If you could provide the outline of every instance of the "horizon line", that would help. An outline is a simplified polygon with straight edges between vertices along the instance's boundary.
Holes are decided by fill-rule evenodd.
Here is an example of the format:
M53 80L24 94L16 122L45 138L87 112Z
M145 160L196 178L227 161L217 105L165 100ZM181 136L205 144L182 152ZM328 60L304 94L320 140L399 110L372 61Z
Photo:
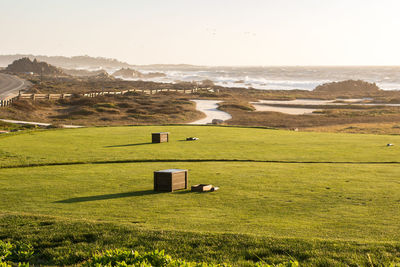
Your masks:
M263 65L250 65L252 64L247 65L233 64L234 65L217 64L203 65L205 64L183 63L155 63L137 64L133 64L126 61L121 60L117 58L101 56L80 55L67 56L65 55L44 55L28 53L17 53L13 54L0 54L0 56L19 56L19 55L23 56L46 57L63 57L68 58L79 57L83 57L100 58L105 59L116 60L123 64L127 64L131 66L140 66L163 65L183 65L199 67L240 67L245 68L258 67L262 68L269 67L400 67L400 62L399 65L375 64L368 65L360 64L320 64L322 65L316 64L285 64L279 65L281 64Z

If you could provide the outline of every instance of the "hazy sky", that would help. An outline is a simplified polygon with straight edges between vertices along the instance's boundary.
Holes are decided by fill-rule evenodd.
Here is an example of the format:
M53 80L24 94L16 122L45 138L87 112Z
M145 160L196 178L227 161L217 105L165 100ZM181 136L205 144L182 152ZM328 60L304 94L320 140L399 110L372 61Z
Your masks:
M84 55L110 57L136 64L169 63L181 63L211 65L400 65L400 0L139 0L0 0L0 54L30 53L48 55Z

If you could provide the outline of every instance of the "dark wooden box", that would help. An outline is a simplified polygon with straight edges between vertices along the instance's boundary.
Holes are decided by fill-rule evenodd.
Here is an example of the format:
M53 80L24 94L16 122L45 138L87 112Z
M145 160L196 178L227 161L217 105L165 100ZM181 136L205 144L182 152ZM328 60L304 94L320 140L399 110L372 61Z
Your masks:
M157 143L168 142L169 140L169 132L161 132L159 133L152 133L152 143Z
M187 189L188 187L188 172L187 170L177 169L166 169L168 170L164 170L156 171L154 173L154 191L159 191L170 192L181 189Z

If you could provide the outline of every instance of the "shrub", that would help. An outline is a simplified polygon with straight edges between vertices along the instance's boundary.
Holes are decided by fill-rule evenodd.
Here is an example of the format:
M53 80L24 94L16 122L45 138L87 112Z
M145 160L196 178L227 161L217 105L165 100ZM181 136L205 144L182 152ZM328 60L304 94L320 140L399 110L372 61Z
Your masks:
M154 251L141 254L136 251L123 250L119 249L112 250L107 250L104 252L97 252L83 265L90 267L94 266L98 267L103 266L139 266L147 267L148 266L171 267L224 267L232 266L225 263L217 264L202 262L189 262L179 259L174 259L170 256L165 254L163 250L161 251L156 250ZM255 267L298 267L299 265L297 261L291 260L290 261L278 264L270 265L262 261L254 264Z
M219 108L229 108L238 109L246 111L253 111L256 109L253 106L247 103L231 103L227 102L229 103L223 103L219 104Z
M34 253L32 245L21 242L17 242L16 244L12 244L8 242L5 242L0 240L0 267L9 267L11 262L19 262L17 266L25 267L29 266L29 263L24 263L26 262L21 263L21 261L29 261Z
M98 107L97 106L96 111L100 112L104 112L108 113L117 114L121 112L117 109L113 108L102 107Z
M374 93L379 92L380 88L374 83L371 83L360 80L354 81L356 80L348 80L344 81L327 83L317 86L314 90L314 92L321 93L338 93L342 94L355 93L363 93L370 92Z
M120 108L131 108L134 106L132 104L128 103L124 103L126 102L122 103L118 103L117 106Z
M115 104L113 103L99 103L95 105L96 109L97 107L110 108L116 108Z
M96 104L99 100L100 96L99 98L92 98L80 96L76 96L78 97L74 97L67 99L61 99L58 101L62 104L69 105L88 106L92 106Z
M72 111L70 111L68 115L73 115L71 116L79 115L77 116L81 115L83 116L90 115L94 113L96 113L92 110L84 107L80 108L78 108Z
M0 240L0 261L4 261L7 257L11 255L12 252L11 251L13 246L8 242L7 243Z
M12 103L12 105L14 108L19 110L28 112L33 111L37 109L32 102L32 101L21 99L23 100L19 100Z
M141 266L145 267L149 266L176 267L180 266L191 267L199 266L206 267L230 266L226 264L215 264L199 263L187 262L179 259L177 260L172 259L170 256L165 254L163 250L161 251L156 250L152 252L148 252L140 255L138 251L132 251L117 249L113 250L109 250L102 252L95 253L89 261L85 263L85 266L94 266L98 267L103 266Z
M133 109L128 109L126 112L130 114L147 114L150 112L146 109L140 108L131 108Z

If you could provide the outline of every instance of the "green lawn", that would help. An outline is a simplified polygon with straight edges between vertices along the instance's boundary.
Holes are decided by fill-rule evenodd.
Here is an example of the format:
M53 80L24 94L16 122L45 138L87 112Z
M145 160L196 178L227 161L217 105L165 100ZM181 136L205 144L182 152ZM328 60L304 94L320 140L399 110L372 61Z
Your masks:
M0 180L1 198L0 209L4 212L48 215L78 219L134 224L145 229L163 229L168 230L225 232L283 237L320 238L371 241L397 241L400 237L400 185L399 181L400 165L333 165L254 163L213 162L209 163L181 163L143 163L59 166L9 169L4 169ZM220 191L206 194L192 193L188 191L179 191L172 193L156 193L152 191L153 184L152 177L153 171L172 167L189 169L189 184L210 183L221 187Z
M230 159L273 161L282 161L343 162L397 162L400 158L400 150L398 146L386 147L387 143L400 144L400 136L339 134L296 132L248 128L197 126L138 126L136 127L114 127L59 130L37 131L0 137L0 166L10 166L49 163L142 160L159 160L218 159ZM151 144L151 132L169 131L171 143ZM192 142L183 142L185 138L191 136L199 137L200 141Z
M365 253L372 253L375 257L395 261L400 254L400 164L388 162L399 162L400 151L397 146L386 147L387 143L400 144L400 136L305 133L249 128L194 126L143 126L137 127L96 128L29 132L0 138L1 166L0 186L0 214L6 215L0 222L0 238L18 240L26 237L41 246L40 235L45 235L42 228L33 227L35 215L63 223L91 224L94 230L99 223L109 223L129 235L140 232L146 240L142 245L114 239L100 247L121 246L165 249L176 256L197 260L211 259L232 262L239 260L257 260L258 255L249 256L249 251L259 251L261 258L271 260L281 259L284 253L299 257L300 262L311 264L319 260L326 263L361 264L366 261ZM211 193L193 193L187 190L170 193L153 193L153 171L167 168L189 169L189 184L210 183L220 187L219 191ZM209 234L211 246L202 243L202 253L192 257L171 243L184 242L183 246L206 239ZM170 131L172 141L162 144L149 144L150 132ZM151 245L154 231L174 233L168 242ZM21 235L15 234L14 216L22 216L21 230L27 227L33 230ZM89 162L85 164L9 168L20 165L62 163ZM226 241L223 255L211 244ZM192 142L179 141L189 136L199 137L200 141ZM242 245L234 244L235 236L246 239ZM255 162L251 160L266 161L292 161L301 163ZM106 162L131 160L145 162L110 163ZM277 246L285 251L275 253L270 249ZM302 259L302 246L309 256ZM205 158L210 161L185 161ZM91 248L99 248L98 239ZM381 245L391 247L387 249L376 249ZM334 164L303 162L335 162ZM182 234L191 236L179 239ZM249 161L224 161L236 159ZM163 162L147 162L159 159ZM84 231L78 226L77 232Z

